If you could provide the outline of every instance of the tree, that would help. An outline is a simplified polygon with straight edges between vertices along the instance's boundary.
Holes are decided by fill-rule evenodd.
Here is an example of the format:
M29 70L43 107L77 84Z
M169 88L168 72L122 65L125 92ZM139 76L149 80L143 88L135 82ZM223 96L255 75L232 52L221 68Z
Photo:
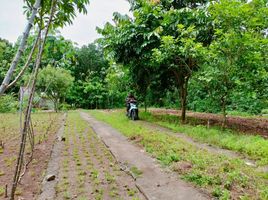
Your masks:
M14 71L17 66L20 59L23 54L27 44L27 40L31 29L37 23L41 31L45 26L46 19L49 18L45 15L49 15L51 7L54 1L50 0L42 0L44 1L38 0L35 1L31 0L26 0L25 12L29 18L25 30L21 39L19 47L15 56L3 81L0 87L0 95L2 95L8 87L11 87L14 83L9 86L9 84L12 78ZM87 11L85 5L89 3L89 0L81 0L73 1L57 0L55 3L55 12L52 14L55 15L52 23L54 29L65 26L67 24L71 24L76 15L76 9L80 13L86 13ZM23 74L28 65L26 65L19 74ZM30 62L32 55L30 52L28 59ZM33 48L34 49L36 45L34 45Z
M211 5L209 10L215 23L215 38L211 44L207 49L207 53L206 62L203 67L203 74L199 79L203 81L213 91L215 100L220 103L223 116L223 127L226 124L227 106L237 109L236 102L239 102L240 108L247 107L246 104L250 104L248 108L252 107L255 103L259 102L259 109L263 106L260 102L267 100L267 87L268 67L267 56L268 41L263 32L268 24L268 19L264 16L268 13L268 9L263 1L256 0L248 3L225 0Z
M184 29L184 25L180 24L178 26L178 32L180 33L177 38L170 36L162 36L162 43L160 47L154 50L153 59L156 59L156 62L161 63L166 63L168 66L168 70L171 70L174 74L177 85L179 87L182 112L181 117L183 123L185 123L186 117L187 94L188 92L188 82L192 75L193 71L197 70L198 66L198 58L201 57L202 59L203 45L197 41L197 33L196 29L192 26Z
M24 51L27 41L27 39L29 35L29 33L34 23L35 18L37 14L39 8L41 4L41 0L36 0L34 5L31 8L31 16L29 19L22 37L19 47L15 56L5 77L0 87L0 95L2 95L5 91L12 77L14 71Z
M185 121L186 100L187 92L187 84L191 73L197 66L197 54L203 45L208 45L211 40L211 26L208 19L206 6L201 6L204 1L143 1L142 0L132 2L132 9L134 13L134 20L131 19L126 16L122 16L115 12L114 16L115 26L107 23L104 29L99 29L99 31L105 38L101 40L109 54L116 62L121 63L129 68L130 74L134 83L138 85L139 90L146 95L147 89L152 81L158 79L162 80L158 82L164 82L170 84L167 86L172 88L174 83L180 88L182 112L182 121ZM156 63L151 57L158 59L158 67L155 67ZM170 77L171 72L173 73L173 78ZM169 48L167 53L165 48ZM187 40L188 35L191 37ZM147 80L142 83L143 79ZM195 6L199 3L199 7ZM146 77L143 75L149 75Z
M0 82L2 82L5 76L7 70L9 66L9 64L12 60L15 49L14 48L10 42L6 40L0 38L0 66L1 64L0 71Z
M103 52L101 47L94 44L90 44L75 50L75 55L76 65L69 65L69 69L75 79L75 82L71 90L70 94L66 99L69 104L74 104L78 107L89 108L94 108L98 105L102 107L103 103L100 105L99 103L100 99L104 102L108 95L100 95L104 92L95 93L98 91L92 88L96 86L102 90L106 91L107 90L106 86L105 79L109 65L108 61L104 57ZM102 98L93 98L94 95L95 95ZM90 93L94 91L94 93Z
M11 191L10 199L13 200L18 183L21 177L21 171L22 167L27 133L32 138L31 143L32 149L32 153L34 148L33 146L34 142L33 137L33 132L30 125L31 117L31 112L33 100L35 92L36 81L38 76L39 68L41 64L42 56L48 33L50 28L56 28L64 25L68 23L70 24L75 15L75 6L79 12L86 12L85 6L90 0L78 0L73 2L62 0L43 0L42 3L41 9L38 10L40 4L40 0L36 0L35 5L32 0L25 0L26 4L31 12L31 16L29 21L24 35L16 56L9 69L0 88L0 96L4 92L10 81L14 70L19 59L23 51L28 36L29 30L34 23L35 22L42 33L43 34L38 34L39 45L38 52L36 57L35 66L31 78L29 82L30 90L29 98L26 107L24 120L21 132L21 143L15 171L14 176L13 183ZM34 21L35 15L37 14L37 10L39 14L36 21ZM29 58L32 57L30 53Z
M117 107L121 107L126 104L125 103L125 99L129 91L128 90L130 87L129 72L126 68L121 65L117 65L116 63L111 63L109 68L107 69L107 73L105 79L106 86L108 93L108 104L109 108Z
M40 93L44 93L52 100L54 104L54 108L56 112L59 110L59 104L64 102L66 97L72 86L74 79L71 75L70 71L58 67L56 68L49 65L41 70L38 79L37 85L37 89Z
M140 97L145 100L145 97L152 77L154 73L154 69L151 63L151 50L160 44L160 38L159 33L161 30L159 26L160 13L162 12L160 8L155 9L151 4L144 1L136 1L132 3L132 8L134 12L135 20L134 20L125 15L121 15L118 13L114 13L114 18L115 26L109 23L105 25L104 29L98 29L99 33L103 34L104 38L98 41L105 47L106 57L116 63L126 67L130 78L129 84L126 92L136 90Z

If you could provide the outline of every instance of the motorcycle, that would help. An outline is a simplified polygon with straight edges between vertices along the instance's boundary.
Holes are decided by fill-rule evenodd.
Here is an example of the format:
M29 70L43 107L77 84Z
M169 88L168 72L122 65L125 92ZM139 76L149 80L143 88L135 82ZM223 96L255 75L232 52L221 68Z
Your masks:
M133 120L138 120L139 116L138 118L138 106L136 101L132 101L128 104L130 104L130 107L127 114L128 114L128 117Z

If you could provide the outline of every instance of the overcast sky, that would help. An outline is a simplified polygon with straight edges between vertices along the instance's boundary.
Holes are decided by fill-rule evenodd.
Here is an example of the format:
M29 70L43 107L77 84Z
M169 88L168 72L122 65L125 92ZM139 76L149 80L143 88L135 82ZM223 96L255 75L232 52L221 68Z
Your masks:
M130 15L129 10L129 3L125 0L90 0L90 4L88 7L88 15L77 15L77 17L74 21L73 25L65 27L61 32L64 37L78 43L80 46L92 42L99 37L95 30L97 26L102 27L108 21L112 22L112 14L116 11L121 13ZM8 40L12 42L16 41L19 35L21 35L24 29L26 22L25 16L23 14L23 0L0 0L0 37Z

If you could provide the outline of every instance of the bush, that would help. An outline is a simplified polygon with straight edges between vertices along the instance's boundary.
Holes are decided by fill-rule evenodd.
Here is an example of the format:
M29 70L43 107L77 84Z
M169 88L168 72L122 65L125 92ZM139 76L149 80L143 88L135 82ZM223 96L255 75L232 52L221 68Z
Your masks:
M14 112L16 111L18 107L18 103L15 98L14 96L10 95L5 95L0 97L0 113Z
M60 106L60 110L66 111L72 109L72 106L66 103L62 103Z
M268 109L264 109L260 112L263 114L268 114Z

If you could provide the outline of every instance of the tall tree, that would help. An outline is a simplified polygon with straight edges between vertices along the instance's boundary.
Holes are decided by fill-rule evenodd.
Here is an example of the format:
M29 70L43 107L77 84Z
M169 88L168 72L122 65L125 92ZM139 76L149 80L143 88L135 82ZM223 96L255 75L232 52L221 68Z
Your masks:
M56 68L49 65L47 67L43 68L40 72L37 83L37 89L40 93L44 92L53 102L54 104L54 108L56 112L59 110L59 104L64 102L71 87L73 83L74 78L71 75L70 71L67 70L62 68L56 67L58 68Z
M25 47L27 43L27 39L29 35L29 33L34 23L34 21L41 4L41 0L36 0L34 5L32 7L31 11L31 15L28 21L20 43L19 47L15 56L5 77L0 87L0 96L4 93L12 77L14 70L16 67L24 51Z
M211 40L211 26L208 22L206 11L206 6L201 6L203 1L199 2L183 1L184 3L177 1L143 1L141 0L132 2L132 8L134 16L133 20L126 16L122 16L117 13L114 16L115 26L107 23L104 29L98 31L105 37L101 41L115 61L123 64L129 67L130 71L135 75L131 79L138 84L144 85L144 82L136 81L142 79L142 77L138 78L137 75L142 75L147 74L151 77L146 77L146 80L152 80L163 75L171 74L167 71L174 73L173 78L180 88L182 112L182 121L185 121L186 100L187 92L187 85L190 75L197 65L196 59L198 50L203 45L208 45ZM156 62L152 58L153 50L155 59L158 52L159 67L155 67ZM163 76L161 81L171 84L175 81L166 81L167 77ZM146 81L146 88L151 81ZM168 48L166 53L165 44ZM173 9L176 4L177 9ZM187 40L188 35L191 37ZM199 7L195 6L199 3ZM177 28L179 24L181 28ZM169 45L173 45L169 49Z
M223 127L226 123L227 107L233 104L235 108L235 102L241 102L240 105L242 109L246 103L247 98L251 106L260 101L264 102L267 97L268 62L267 57L268 40L263 31L268 27L268 19L267 17L268 9L265 5L265 1L259 0L254 0L247 3L240 1L235 1L223 0L223 1L213 4L208 8L215 23L215 38L207 50L206 64L204 66L205 73L206 78L203 79L209 87L212 87L215 94L216 99L220 104L223 116ZM244 99L244 102L240 100L238 99ZM265 105L259 105L260 108Z

